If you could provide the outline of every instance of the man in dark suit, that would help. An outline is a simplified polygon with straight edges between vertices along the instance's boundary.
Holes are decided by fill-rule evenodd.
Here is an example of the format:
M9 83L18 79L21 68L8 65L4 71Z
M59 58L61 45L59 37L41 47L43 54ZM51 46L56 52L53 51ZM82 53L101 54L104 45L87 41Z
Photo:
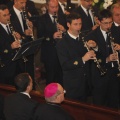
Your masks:
M112 13L113 23L111 29L111 30L113 34L113 38L114 38L116 43L119 43L116 45L115 43L115 51L116 49L119 54L118 50L119 52L120 48L120 16L119 18L120 14L120 3L116 3L117 4L113 4L111 7L111 11ZM119 105L120 103L120 88L119 90ZM119 89L120 87L120 80L119 82ZM119 74L120 72L120 67L119 69ZM120 63L117 64L120 66ZM120 2L120 0L118 0L119 2ZM120 55L119 56L120 58Z
M57 83L51 83L45 87L44 94L46 102L47 103L39 105L36 111L34 116L34 120L75 120L71 117L73 116L71 116L63 109L62 108L60 105L62 101L63 102L64 101L64 97L65 91L61 85Z
M16 61L12 61L12 59L14 56L16 52L16 49L20 47L21 46L20 41L17 41L20 40L21 38L20 34L16 32L12 33L14 34L14 38L12 35L11 30L10 32L10 27L8 23L9 20L10 22L10 14L8 9L7 6L3 5L0 5L0 52L1 50L0 55L1 62L0 69L0 83L11 84L13 85L14 78L16 75L17 74L16 71L17 66L16 65ZM17 40L15 40L15 39L19 39Z
M97 22L97 11L99 11L95 9L97 8L92 7L93 0L80 0L80 6L78 6L75 10L74 8L74 12L75 12L81 15L82 21L82 26L81 31L86 31L86 33L91 31L92 30L96 29L99 25Z
M46 82L46 84L48 84L52 82L57 82L61 84L62 84L62 72L60 64L58 58L56 48L56 41L57 43L58 39L61 39L63 31L64 32L65 32L66 22L65 17L59 14L58 13L58 1L56 0L48 0L46 1L47 5L47 8L48 10L46 14L42 15L39 21L38 30L38 37L45 37L45 38L42 43L41 48L41 57L42 61L44 64L47 75Z
M100 75L99 71L98 71L96 66L93 65L92 68L92 75L93 79L92 82L93 88L92 92L93 96L93 102L94 104L108 106L106 107L118 108L119 94L119 89L118 82L119 84L119 79L117 76L118 72L119 74L118 67L117 62L116 62L118 58L117 53L113 51L115 50L113 42L117 41L115 40L113 40L112 37L112 33L110 30L113 22L111 12L107 10L102 10L99 15L98 19L99 21L100 27L93 31L88 35L87 40L93 40L97 43L98 47L97 58L100 59L101 63L100 63L103 68L104 66L107 70L106 74L103 76ZM120 45L116 44L116 47Z
M120 11L120 4L116 3L118 4L113 4L111 8L112 15L113 21L113 23L111 29L113 37L113 39L114 37L116 41L117 40L116 42L120 44L120 39L119 41L120 37L120 33L119 35L120 31L120 17L119 19Z
M33 119L33 115L37 106L37 102L33 101L30 96L30 94L29 94L32 89L33 82L32 84L32 79L28 73L22 73L18 75L17 75L15 79L15 84L17 91L16 93L9 95L5 98L4 107L4 113L6 120L31 120Z
M33 30L33 25L31 21L30 22L28 13L25 8L26 6L26 4L27 0L14 0L14 4L12 9L10 11L11 17L11 21L15 23L16 23L16 31L19 32L23 39L22 42L23 45L24 43L32 41L34 39ZM27 62L24 62L23 58L22 60L21 58L18 62L18 65L20 69L16 70L18 71L18 74L22 72L28 72L31 76L33 80L33 89L35 89L34 74L34 55L32 54L33 55L26 56Z
M59 14L63 14L67 15L70 14L70 11L71 13L74 8L75 10L75 4L73 4L72 5L71 0L58 0L59 4L59 11L58 9Z
M28 12L29 10L30 18L34 24L35 25L36 25L36 21L39 16L39 13L35 7L35 5L33 1L29 0L27 0L26 3L26 9ZM12 1L9 0L9 3L8 1L6 5L7 5L9 9L10 11L13 7L14 3L15 0L10 0Z
M93 50L87 51L87 47L86 49L85 46L84 39L79 36L80 31L82 26L82 21L80 16L78 15L80 14L72 13L74 14L69 14L67 18L67 25L69 29L68 30L66 34L62 39L57 45L57 51L60 63L62 67L63 73L63 85L67 92L66 95L67 98L70 98L76 100L82 101L86 101L87 97L88 87L90 77L89 64L89 60L93 59L95 56L95 54ZM96 46L95 42L91 41L90 40L87 44L95 47Z

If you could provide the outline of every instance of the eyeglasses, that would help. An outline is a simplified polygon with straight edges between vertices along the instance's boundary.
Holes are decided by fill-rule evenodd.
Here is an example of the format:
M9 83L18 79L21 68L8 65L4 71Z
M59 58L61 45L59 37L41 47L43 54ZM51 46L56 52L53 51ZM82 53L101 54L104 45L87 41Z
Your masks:
M110 22L100 22L105 25L112 24L114 22L112 21Z
M64 91L60 92L60 94L65 94L66 92L66 90L62 90Z
M65 94L66 92L66 90L62 90L64 91L60 93L62 94Z

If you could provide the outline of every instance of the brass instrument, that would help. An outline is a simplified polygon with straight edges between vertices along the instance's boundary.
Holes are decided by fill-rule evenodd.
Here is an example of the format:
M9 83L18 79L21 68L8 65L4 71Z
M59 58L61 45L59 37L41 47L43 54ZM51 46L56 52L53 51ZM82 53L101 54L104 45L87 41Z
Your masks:
M27 28L31 30L32 31L31 36L32 39L35 40L33 33L33 31L31 27L30 27L28 23L29 21L27 13L25 7L22 12L23 12L23 17L26 22Z
M112 34L110 30L108 30L108 32L110 39L111 47L113 54L116 53L117 55L117 61L116 59L117 63L119 72L117 75L117 77L120 77L120 63L119 58L118 51L114 50L114 44L115 46L114 37L113 39Z
M99 70L101 76L104 76L106 74L106 70L103 69L100 64L101 60L98 60L95 56L94 58L94 62L95 62L97 67ZM92 50L92 48L90 49L87 44L87 43L84 39L84 37L82 37L82 41L87 50L88 51Z

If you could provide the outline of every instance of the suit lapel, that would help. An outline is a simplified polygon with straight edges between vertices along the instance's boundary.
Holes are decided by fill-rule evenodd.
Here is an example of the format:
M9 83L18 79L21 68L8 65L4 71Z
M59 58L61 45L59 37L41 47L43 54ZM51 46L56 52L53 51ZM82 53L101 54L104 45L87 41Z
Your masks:
M23 32L20 22L14 10L13 9L9 12L11 12L11 21L15 23L16 23L16 31L21 34L23 33Z
M4 28L0 25L0 29L1 33L0 34L5 37L6 40L11 41L13 40L10 39L11 35L8 35L8 34Z

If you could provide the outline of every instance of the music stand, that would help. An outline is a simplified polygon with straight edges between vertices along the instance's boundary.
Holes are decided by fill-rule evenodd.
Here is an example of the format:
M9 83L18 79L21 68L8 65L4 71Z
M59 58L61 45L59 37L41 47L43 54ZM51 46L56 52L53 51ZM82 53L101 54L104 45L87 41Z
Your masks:
M33 41L23 44L19 49L13 58L12 61L15 61L19 59L23 58L23 59L25 63L25 70L26 68L26 62L28 61L26 57L27 56L35 53L40 46L41 46L42 40L45 38L43 37L41 38L39 38ZM36 80L35 81L35 82L38 87L39 89L40 87Z
M40 46L42 42L42 40L45 38L39 38L39 39L26 43L21 46L13 58L12 61L14 61L29 55L31 54L35 54L34 53Z

